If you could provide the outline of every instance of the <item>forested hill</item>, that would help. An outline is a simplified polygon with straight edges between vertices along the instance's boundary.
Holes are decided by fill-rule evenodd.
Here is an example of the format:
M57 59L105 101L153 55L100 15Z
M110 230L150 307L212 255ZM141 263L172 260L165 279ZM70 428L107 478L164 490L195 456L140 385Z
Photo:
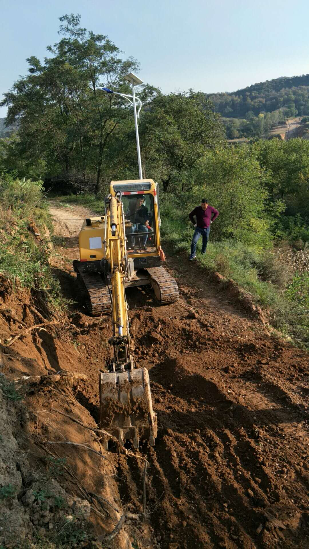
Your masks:
M309 115L309 74L292 77L282 77L272 80L255 84L232 93L225 93L207 94L207 97L215 104L215 110L224 117L231 118L247 118L251 116L257 116L262 113L270 113L274 111L283 109L286 117Z
M282 123L288 118L299 116L309 116L309 74L299 76L283 77L255 84L234 92L229 93L201 94L212 101L216 112L222 115L227 138L231 139L243 137L268 137L270 130L278 124ZM5 118L0 118L0 138L7 137L17 128L13 126L5 127Z

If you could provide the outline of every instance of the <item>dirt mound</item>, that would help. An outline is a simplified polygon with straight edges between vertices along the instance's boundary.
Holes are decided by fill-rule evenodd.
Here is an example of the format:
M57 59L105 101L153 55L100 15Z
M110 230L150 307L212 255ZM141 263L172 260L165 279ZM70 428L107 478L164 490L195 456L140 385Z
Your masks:
M69 318L59 312L58 317L44 316L44 307L40 307L37 299L27 291L16 288L12 291L8 283L0 301L0 406L1 414L0 437L0 542L3 547L21 547L39 547L49 542L49 547L100 547L102 539L107 547L126 548L132 547L125 529L134 520L133 530L141 521L139 515L126 514L122 508L117 486L114 480L115 470L114 455L110 460L102 448L100 435L97 431L98 371L107 355L105 345L107 334L103 335L107 321L89 319L78 313ZM121 531L113 533L121 519L122 523ZM87 348L82 342L88 338L90 342Z
M53 265L63 284L63 290L73 298L71 316L41 330L24 331L30 326L43 321L34 312L46 317L39 304L19 302L15 296L1 303L0 327L3 356L1 370L10 380L27 376L36 376L20 382L16 387L22 394L29 416L26 422L17 424L16 432L22 435L21 447L27 449L27 459L31 467L47 480L52 479L64 490L67 497L65 511L67 536L64 541L56 537L62 527L57 514L50 520L50 510L55 508L53 496L48 498L49 522L43 523L38 509L37 525L23 501L38 491L37 481L17 490L26 518L36 529L43 528L46 536L51 534L44 524L51 522L55 546L73 546L71 525L76 523L75 507L80 505L90 512L90 532L84 522L81 530L86 537L76 541L76 546L105 546L172 549L189 549L199 547L251 548L256 547L281 548L307 547L309 542L309 514L308 413L309 373L308 354L271 335L260 313L243 304L243 298L232 285L209 280L197 266L169 254L168 266L179 282L181 297L174 305L155 306L151 290L128 289L130 321L136 364L149 369L154 408L158 415L158 439L154 448L144 447L141 452L120 448L116 445L108 452L103 451L98 424L98 373L109 353L110 318L90 319L78 303L70 259L78 256L75 231L69 227L66 242L59 242ZM62 219L77 218L77 211L62 210ZM10 339L23 332L24 336L17 339L8 347ZM75 506L69 497L79 498Z

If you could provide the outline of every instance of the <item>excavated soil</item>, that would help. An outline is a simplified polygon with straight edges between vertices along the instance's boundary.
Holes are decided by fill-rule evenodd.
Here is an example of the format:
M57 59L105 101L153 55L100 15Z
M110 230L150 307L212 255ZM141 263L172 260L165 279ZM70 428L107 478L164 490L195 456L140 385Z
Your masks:
M60 208L55 202L50 209L55 221L56 245L53 256L53 268L61 283L63 292L71 301L70 319L64 318L46 331L34 330L19 338L8 348L6 340L41 320L35 316L35 311L44 317L44 307L37 297L18 298L8 291L3 294L2 310L9 309L15 321L1 315L2 372L13 380L25 376L44 376L21 381L29 417L26 428L19 424L23 433L21 444L28 444L28 469L37 466L44 474L51 469L46 464L46 457L65 460L65 467L56 480L70 495L89 502L94 545L79 545L86 547L119 547L176 549L207 548L307 548L309 544L309 445L308 426L309 367L308 354L270 332L263 314L229 284L222 284L209 278L198 266L168 250L167 268L180 285L180 300L173 305L156 306L150 289L128 289L127 294L136 365L149 369L154 409L158 417L158 437L154 448L145 445L139 451L118 448L116 444L107 453L102 446L95 426L98 421L98 374L110 352L107 341L111 332L110 317L90 318L79 301L71 261L78 257L77 236L83 218L90 214L82 208ZM123 527L111 542L107 538L119 524ZM29 471L25 476L24 491L32 486ZM94 452L67 442L89 446ZM52 522L52 528L57 528L57 516ZM22 319L24 325L18 325L16 319Z

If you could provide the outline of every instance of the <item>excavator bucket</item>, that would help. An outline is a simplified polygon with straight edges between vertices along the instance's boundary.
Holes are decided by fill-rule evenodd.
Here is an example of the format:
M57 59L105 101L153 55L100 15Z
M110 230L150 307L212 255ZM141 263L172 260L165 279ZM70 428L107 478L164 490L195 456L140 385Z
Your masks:
M157 433L157 417L153 410L148 372L146 368L132 369L121 372L100 372L100 427L105 430L123 444L127 441L133 442L134 447L138 448L140 440L148 440L150 445L154 446ZM104 444L108 449L108 439Z

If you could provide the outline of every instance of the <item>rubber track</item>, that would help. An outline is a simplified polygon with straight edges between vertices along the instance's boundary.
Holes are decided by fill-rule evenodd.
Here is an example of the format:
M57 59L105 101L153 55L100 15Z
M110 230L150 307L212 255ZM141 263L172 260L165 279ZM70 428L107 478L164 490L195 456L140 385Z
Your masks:
M151 278L151 282L155 284L159 287L160 291L160 303L165 304L172 303L176 301L179 297L179 291L177 283L175 279L166 271L164 267L156 267L152 268L148 268L147 270Z
M87 293L87 306L89 313L94 316L98 316L103 313L109 313L111 310L111 297L109 288L104 282L100 274L96 273L87 273L79 271L79 275L82 281Z

